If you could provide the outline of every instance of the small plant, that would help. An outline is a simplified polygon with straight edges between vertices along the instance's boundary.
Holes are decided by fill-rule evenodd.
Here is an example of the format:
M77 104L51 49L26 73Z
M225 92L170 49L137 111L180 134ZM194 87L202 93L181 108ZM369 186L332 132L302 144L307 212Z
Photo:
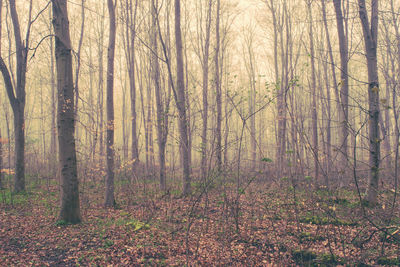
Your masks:
M70 224L64 220L59 220L55 222L55 226L66 226Z
M108 248L114 245L114 242L112 240L106 239L105 238L103 246L106 248Z
M149 229L150 227L150 225L134 219L129 221L126 224L126 226L133 227L133 231L137 231L143 229Z
M272 163L274 161L272 159L268 158L262 158L261 161L269 163Z

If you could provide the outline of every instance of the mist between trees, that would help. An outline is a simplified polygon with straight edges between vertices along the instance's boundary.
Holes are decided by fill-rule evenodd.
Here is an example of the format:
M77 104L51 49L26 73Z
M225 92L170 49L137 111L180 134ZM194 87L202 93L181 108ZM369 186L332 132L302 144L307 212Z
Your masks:
M0 204L4 211L0 216L7 222L11 210L24 210L27 206L42 207L45 198L48 211L43 220L53 221L50 227L55 233L63 225L86 223L79 227L94 227L93 218L107 217L121 221L119 231L146 232L142 241L148 241L148 231L155 231L169 243L182 244L174 253L155 246L164 256L144 256L139 247L129 250L134 256L104 257L97 263L128 264L164 264L298 264L398 264L400 220L398 209L399 119L398 87L400 76L400 2L395 0L201 0L191 1L169 0L50 0L0 0L0 69L2 76L0 94ZM80 257L70 251L38 260L42 263L95 263L83 248ZM0 263L17 264L16 258L7 253ZM125 244L116 236L106 249ZM15 236L0 235L0 239L11 241ZM210 238L208 233L223 233L220 237ZM34 215L21 214L19 221ZM204 243L213 244L210 248L201 247Z

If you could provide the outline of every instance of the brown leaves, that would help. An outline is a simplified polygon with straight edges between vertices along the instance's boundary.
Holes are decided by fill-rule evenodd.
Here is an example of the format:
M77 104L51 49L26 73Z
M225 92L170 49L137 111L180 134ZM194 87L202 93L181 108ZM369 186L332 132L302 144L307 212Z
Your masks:
M293 205L293 199L287 197L286 192L271 188L269 190L257 185L241 196L240 225L240 233L235 232L235 221L230 212L221 202L225 200L218 190L209 192L207 205L203 198L196 206L190 198L177 198L170 195L162 197L143 195L137 190L131 205L121 205L122 210L106 210L102 208L102 191L95 187L93 192L86 192L93 203L85 212L85 221L80 225L55 226L58 196L49 197L47 189L35 192L25 206L17 206L12 210L0 209L0 265L38 265L51 266L62 265L103 266L168 265L181 266L187 264L210 266L215 264L256 266L273 264L283 266L299 264L293 256L294 251L314 253L319 264L323 259L332 261L346 259L348 263L357 261L363 256L362 251L379 245L379 236L370 224L349 225L344 223L355 217L354 210L346 215L344 205L355 200L350 198L346 201L325 197L311 199L300 195L296 203L297 215ZM124 200L132 196L130 187L135 185L124 185L119 191L118 199ZM397 247L394 243L386 243L386 251L391 251ZM366 262L373 263L375 255L369 255ZM399 234L396 227L387 237ZM58 194L58 190L55 185L50 192ZM331 252L338 258L329 258ZM331 216L339 216L335 220Z

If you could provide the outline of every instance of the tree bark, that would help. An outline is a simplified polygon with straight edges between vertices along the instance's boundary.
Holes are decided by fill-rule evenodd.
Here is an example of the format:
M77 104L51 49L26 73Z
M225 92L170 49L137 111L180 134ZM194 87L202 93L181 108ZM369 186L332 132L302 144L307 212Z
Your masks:
M59 219L69 223L78 223L81 221L79 197L79 185L77 171L77 165L74 134L74 91L72 65L71 46L67 8L67 0L52 0L53 8L53 22L55 37L55 48L57 79L58 103L58 114L57 118L58 128L59 156L61 172L61 207Z
M114 118L114 101L113 97L114 85L114 65L115 49L116 27L116 22L115 11L117 0L115 2L112 0L107 1L110 20L109 35L109 40L107 62L107 140L106 144L107 162L106 194L105 197L105 207L115 207L114 186L114 129L115 125Z
M152 48L153 52L152 59L152 70L156 101L156 109L157 131L158 150L159 164L159 174L160 188L163 192L167 189L166 182L166 146L168 134L168 109L169 97L166 97L163 102L161 83L160 76L160 68L157 53L158 55L158 26L157 22L158 18L157 8L158 4L158 1L152 0Z
M83 43L84 38L85 22L85 0L81 0L81 21L80 36L78 44L78 46L76 54L76 59L75 80L74 84L75 88L74 87L75 93L75 104L74 108L75 118L75 124L79 119L78 108L80 95L79 86L79 79L81 64L81 50ZM75 129L76 131L75 135L78 140L79 140L79 127L76 125Z
M336 16L337 28L339 41L339 45L341 66L340 97L341 108L339 112L340 116L341 131L340 140L339 150L341 154L340 160L341 172L345 174L345 169L347 165L348 159L348 124L349 126L348 117L348 96L349 92L348 87L348 52L347 37L344 30L344 21L342 9L342 0L333 0ZM343 182L348 183L348 180Z
M202 92L203 112L202 116L203 116L202 132L201 139L201 176L204 182L207 177L207 147L208 139L207 141L208 113L208 95L209 61L210 35L211 35L211 25L212 13L211 15L212 7L212 1L210 0L208 4L208 8L206 20L206 30L203 49L202 60Z
M319 164L318 157L319 153L318 142L318 121L317 123L318 116L317 112L316 93L316 85L315 62L315 57L313 37L312 9L311 2L309 2L308 5L309 21L310 19L309 26L310 50L311 64L311 78L312 100L312 111L311 109L312 116L312 146L314 161L314 178L317 185L319 181Z
M371 14L370 23L368 17L365 0L358 0L359 8L359 14L363 31L368 73L368 98L369 108L368 112L369 118L369 163L370 167L368 188L367 188L365 200L369 202L372 205L376 205L378 201L379 177L380 153L379 120L380 109L379 106L379 86L377 62L377 48L378 26L378 12L379 8L378 4L379 0L371 0Z
M177 81L176 92L176 96L175 100L179 115L179 120L180 144L182 160L183 170L183 195L189 195L191 192L190 161L190 156L188 132L188 126L189 128L186 112L186 103L185 90L184 77L183 54L182 36L181 29L181 17L180 0L175 0L175 32L176 54Z
M219 64L220 42L220 0L217 0L216 19L216 38L215 42L216 42L214 62L215 64L215 81L216 103L217 108L216 129L216 147L217 169L219 174L222 170L222 98L220 80L220 72L219 74L220 68Z
M138 140L137 135L137 124L136 101L136 91L135 68L136 54L135 50L136 36L136 18L137 14L138 0L135 0L134 7L132 1L132 0L126 0L126 4L127 8L126 13L127 20L125 32L126 38L126 45L128 65L129 82L130 90L130 97L131 119L131 139L132 137L131 150L132 172L132 177L136 176L137 167L139 160Z
M10 72L5 63L2 57L0 57L0 70L2 73L7 93L14 115L15 155L15 165L14 188L14 192L20 192L25 190L25 160L24 156L25 148L25 122L24 117L26 92L25 91L27 65L27 61L31 23L32 0L30 2L28 24L26 35L26 39L22 42L19 20L16 8L15 0L9 0L10 9L10 13L13 25L16 51L16 75L17 79L15 89L11 80Z

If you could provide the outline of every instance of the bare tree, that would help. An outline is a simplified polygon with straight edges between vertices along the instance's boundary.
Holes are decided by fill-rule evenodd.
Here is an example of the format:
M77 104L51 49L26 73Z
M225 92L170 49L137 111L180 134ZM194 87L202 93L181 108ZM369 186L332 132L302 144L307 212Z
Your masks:
M181 15L180 0L175 0L175 33L176 55L177 80L176 85L176 93L175 100L179 115L179 121L180 143L182 160L183 170L183 195L187 195L191 193L190 160L190 156L188 132L188 123L186 111L186 104L185 89L184 78L183 47L182 43L181 22Z
M221 5L220 0L217 0L216 15L216 19L215 42L215 53L214 57L215 71L215 93L217 109L216 128L216 150L217 166L218 172L222 171L222 96L220 80L220 66L219 62L220 46L220 15Z
M204 41L201 48L202 52L202 93L203 111L202 116L203 120L201 140L201 176L204 181L207 175L207 147L208 139L207 141L208 118L208 95L209 73L209 57L211 29L212 13L212 0L208 0L208 4L206 20Z
M253 28L250 26L244 30L246 33L244 39L243 49L243 53L245 60L245 65L249 81L249 114L255 114L249 118L250 122L250 140L251 152L250 150L251 158L251 168L254 170L256 166L257 147L256 132L256 116L255 112L256 98L256 61L254 53L254 41L255 33Z
M348 75L348 52L347 37L345 34L344 25L344 21L342 9L342 0L333 0L336 16L337 27L339 42L340 58L341 66L340 97L341 109L339 110L340 118L341 129L340 142L339 149L342 156L340 162L341 160L341 172L345 172L345 168L347 164L348 158L348 124L349 126L348 117L348 104L349 92L348 88L349 84Z
M160 75L160 70L158 54L158 0L152 0L152 46L153 54L151 59L152 61L152 70L156 101L157 131L159 166L160 170L159 174L160 178L160 189L164 191L167 189L166 183L166 155L165 157L168 133L168 129L169 115L170 89L168 95L162 93L162 89ZM162 95L166 95L164 99ZM169 18L167 16L167 21Z
M14 35L16 51L15 55L17 64L16 67L16 75L17 79L15 84L13 84L10 71L4 61L3 57L0 56L0 70L2 73L8 97L13 111L14 117L15 152L15 165L14 188L15 192L25 191L25 116L24 118L26 93L25 88L26 82L27 60L29 49L29 41L32 22L31 16L32 12L32 0L30 0L29 8L28 25L26 32L25 39L22 40L20 25L15 0L9 0L10 12L14 30Z
M365 0L358 0L359 10L359 15L363 31L368 73L368 98L369 108L368 112L369 118L369 163L370 167L369 178L369 184L366 193L365 199L372 205L377 204L377 200L379 184L380 145L379 132L379 115L380 111L379 104L379 86L377 62L378 21L378 10L379 12L378 0L371 0L371 16L369 20Z
M133 176L136 175L136 167L138 163L139 159L138 139L137 134L137 124L136 101L136 82L135 77L136 55L135 51L136 39L136 23L138 4L137 0L133 4L132 0L126 0L126 23L125 27L126 43L126 50L128 70L129 79L130 95L131 119L131 135L132 139L131 148L132 174Z
M318 154L319 156L318 149L318 121L317 106L316 97L317 99L316 90L316 81L315 60L315 56L313 36L312 10L312 1L308 1L307 6L308 4L309 26L310 49L311 67L311 74L312 104L311 108L312 120L312 146L314 161L314 178L317 184L319 180L319 167Z
M107 171L106 186L105 207L111 207L115 206L114 187L114 130L115 126L114 117L114 69L115 45L116 33L116 22L115 9L117 4L117 0L115 2L112 0L107 1L108 6L108 10L110 19L109 36L109 40L107 62L107 141L106 145L107 157Z
M67 0L52 0L53 10L53 22L55 38L55 53L56 59L58 102L58 118L57 116L58 130L59 156L61 173L61 201L60 220L70 223L78 223L81 221L79 197L77 170L77 163L75 145L74 130L75 126L74 119L74 90L72 66L71 43L69 29L69 24L67 6Z
M81 52L84 38L85 22L85 0L81 0L81 23L80 34L77 51L76 54L76 58L75 79L74 85L75 85L75 108L74 112L76 117L75 122L75 123L79 120L78 109L80 95L79 86L79 78L81 66ZM76 137L79 138L79 133L78 131L79 127L75 127L76 131Z

